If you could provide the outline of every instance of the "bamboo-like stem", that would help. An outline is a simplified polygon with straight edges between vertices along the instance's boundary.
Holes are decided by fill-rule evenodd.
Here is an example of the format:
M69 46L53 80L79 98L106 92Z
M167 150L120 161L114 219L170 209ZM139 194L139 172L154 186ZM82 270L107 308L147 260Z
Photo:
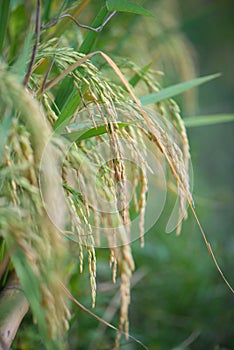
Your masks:
M28 310L29 306L28 302L22 290L18 279L15 272L9 279L5 287L0 294L0 311L1 309L0 318L0 350L9 350L12 343L18 330L19 326L21 322Z

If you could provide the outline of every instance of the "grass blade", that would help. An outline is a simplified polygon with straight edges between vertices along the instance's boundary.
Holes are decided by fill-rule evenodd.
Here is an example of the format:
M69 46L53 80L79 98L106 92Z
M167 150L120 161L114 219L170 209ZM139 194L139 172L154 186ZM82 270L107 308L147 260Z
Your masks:
M54 126L54 127L59 133L61 124L65 128L66 123L75 111L80 103L81 102L81 98L77 91L73 86L72 82L68 82L66 85L66 94L62 93L61 95L61 90L59 90L59 94L56 97L56 101L59 106L62 98L62 103L63 107L60 115ZM87 54L91 52L99 33L93 31L89 31L79 49L79 52ZM108 13L107 8L104 6L99 12L93 22L91 26L95 28L101 25L104 21ZM87 88L85 85L80 89L83 94ZM68 75L68 71L63 73L65 76L60 76L60 80ZM82 72L82 67L78 69ZM76 68L72 68L71 71L74 69ZM84 61L88 58L86 57ZM78 64L77 66L77 67L81 64ZM67 90L69 93L68 95Z
M32 43L33 35L32 33L28 33L28 34L26 37L24 44L20 53L19 56L10 69L12 73L17 75L19 78L19 82L22 83L25 75L27 66L30 59L30 56L32 48Z
M4 150L5 144L6 141L9 134L11 123L13 115L10 112L8 115L7 113L1 122L0 133L0 167L2 164L2 158Z
M66 103L73 90L74 87L72 82L71 81L70 77L66 77L62 80L61 85L60 85L56 94L55 102L54 102L58 109L61 110Z
M60 115L53 128L59 133L61 124L65 127L66 123L75 111L80 103L81 102L81 98L77 91L73 86L72 81L66 85L67 89L66 91L70 91L69 96L66 92L66 97L63 93L63 97L62 101L63 107ZM92 49L99 33L91 31L89 31L79 49L79 52L85 53L85 54L89 53ZM108 12L105 6L99 12L92 24L92 27L97 27L101 25L105 19ZM88 86L84 85L81 89L81 92L84 93ZM56 96L56 101L58 102L62 96L58 95L60 96ZM65 72L63 78L69 73ZM82 71L81 67L79 71ZM71 71L74 69L76 68L72 68ZM84 61L88 58L86 57ZM81 64L78 64L77 66L77 67ZM61 75L60 78L61 81ZM59 92L60 94L60 89Z
M79 52L86 54L90 53L94 45L96 40L99 33L97 32L92 31L88 31L88 32L84 40L79 49ZM95 28L101 25L104 21L108 13L106 7L102 7L95 19L91 25L91 27Z
M221 124L219 123L233 122L234 120L234 114L217 114L215 115L195 116L186 118L184 119L184 123L186 127L198 127L203 126Z
M62 348L57 340L53 340L49 338L46 319L44 311L41 305L42 300L41 299L40 289L40 285L33 271L29 265L27 261L20 250L17 248L12 256L12 260L18 276L22 284L23 289L27 298L29 302L34 315L36 316L38 327L46 343L46 348L49 350L61 350Z
M43 18L44 22L48 22L50 17L51 8L52 4L52 0L47 0L44 5L44 9Z
M110 11L114 11L125 12L142 15L148 16L150 17L154 17L154 15L150 12L138 4L136 3L125 0L107 0L106 3L107 9Z
M67 6L61 5L61 6L56 15L54 19L51 18L51 14L48 18L48 20L50 20L55 23L52 25L55 25L54 29L51 33L49 32L46 38L47 39L54 37L60 38L67 30L71 24L73 22L69 21L59 21L59 18L62 14ZM80 1L76 1L77 5L74 5L74 1L71 8L67 8L65 12L67 12L74 17L77 18L80 14L85 8L90 1L91 0L82 0ZM45 28L50 25L48 22L46 25L45 23ZM53 0L49 0L47 1L52 1L53 3ZM68 5L69 7L69 2Z
M71 141L74 141L79 142L82 140L88 139L97 136L107 133L106 126L104 125L97 126L97 128L93 127L93 123L89 122L91 123L85 123L85 127L84 125L82 126L80 122L79 126L79 130L69 133L64 133L63 136L64 136ZM123 122L117 123L118 127L121 128L134 124L139 121L135 121Z
M74 89L71 93L66 101L67 102L65 102L58 119L56 121L53 126L54 130L56 130L57 133L61 132L65 127L68 124L69 120L75 112L77 108L81 101L81 96L77 93L78 92Z
M10 1L8 0L0 0L0 10L1 8L0 15L0 51L0 55L2 54L4 41L7 28L7 26L9 15Z
M146 106L155 103L159 102L163 100L171 98L190 89L205 83L216 78L220 76L219 72L216 74L210 75L202 77L189 81L184 82L170 86L161 90L158 92L152 93L141 97L140 100L142 106Z
M140 74L137 74L137 73L129 80L129 84L133 87L135 87L141 79L141 78ZM147 73L147 72L150 68L152 65L154 61L151 61L150 63L146 65L142 68L140 73L143 74Z

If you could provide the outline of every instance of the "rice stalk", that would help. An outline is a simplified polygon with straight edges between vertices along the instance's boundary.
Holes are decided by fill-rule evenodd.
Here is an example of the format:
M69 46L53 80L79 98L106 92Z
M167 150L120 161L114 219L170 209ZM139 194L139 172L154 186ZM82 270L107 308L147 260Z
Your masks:
M133 186L133 205L139 217L139 236L143 247L148 186L147 175L150 166L145 159L147 155L146 136L165 157L177 182L180 205L177 233L181 230L181 218L186 218L186 202L190 205L200 228L207 246L221 274L217 264L192 205L192 199L189 181L189 146L185 128L178 107L173 100L156 103L152 115L143 109L136 96L137 87L128 83L126 74L138 74L140 84L150 91L160 91L160 86L156 80L162 72L144 71L130 61L119 60L127 71L124 76L114 61L104 53L99 51L84 55L90 51L96 37L89 33L78 51L64 46L70 41L61 35L61 25L56 22L63 17L75 17L89 1L85 0L74 5L69 14L62 14L64 2L56 17L42 29L55 25L53 29L43 34L48 39L56 34L59 38L45 40L38 48L40 15L37 10L37 40L31 63L24 83L30 92L26 92L17 82L16 78L1 67L0 98L4 105L2 116L10 109L12 113L12 126L4 149L3 162L4 168L0 169L5 184L1 193L0 210L2 217L0 221L1 234L7 242L13 262L29 300L34 315L44 336L52 340L54 344L47 348L65 348L65 344L57 340L62 339L68 325L69 314L66 304L65 294L78 305L93 315L73 298L63 283L65 258L72 247L62 238L62 232L76 242L79 250L79 266L82 273L84 261L84 250L86 250L89 269L92 307L95 307L96 289L96 247L104 244L109 247L113 283L119 277L121 302L120 311L120 322L114 348L119 348L120 337L123 332L127 338L129 333L128 314L132 274L135 268L131 248L132 233L130 229L131 217L126 180L131 179ZM169 46L160 45L163 51L179 69L181 76L193 74L192 55L185 57L184 52L190 46L178 32L177 40L171 39L167 41ZM67 149L65 138L75 127L88 120L96 130L100 124L105 127L105 132L83 140L77 140ZM161 4L162 21L157 28L159 37L166 27L167 35L177 27L177 18L171 14L167 6L176 2L171 0ZM141 169L131 166L131 176L125 159L130 154L131 159L140 159ZM142 123L121 129L117 126L119 120L129 120ZM59 134L58 126L66 130L61 137L50 138L53 127ZM105 60L105 67L90 60L97 54ZM143 30L144 38L148 31L153 41L156 36L146 24ZM48 166L39 169L43 154ZM106 9L101 10L95 22L105 15ZM114 212L107 212L105 202L110 205ZM43 203L40 194L40 185L45 195ZM113 326L96 317L101 322L116 330ZM33 294L27 290L32 281ZM65 196L61 195L61 178ZM65 97L60 93L65 86L65 93ZM62 164L59 174L58 163ZM52 217L52 224L46 212ZM39 182L39 170L42 174Z
M60 81L70 75L79 94L83 107L87 111L86 115L96 128L98 117L106 127L106 134L98 137L94 140L71 145L66 155L62 153L63 144L55 143L57 152L61 154L64 161L62 167L62 175L70 219L65 221L61 212L57 217L58 223L64 227L64 233L73 232L78 242L80 254L80 271L83 269L83 245L88 252L88 260L92 300L92 306L94 306L96 293L96 260L94 247L97 243L90 220L94 217L96 222L108 227L116 227L114 234L107 234L106 239L111 251L111 262L113 266L113 281L115 281L117 270L120 280L120 287L121 301L119 330L116 342L117 348L122 331L128 335L128 308L130 301L130 281L134 268L134 264L130 245L131 237L128 227L130 221L129 208L126 202L126 190L124 186L127 174L124 158L127 143L133 158L137 157L142 160L142 169L136 173L135 188L140 184L140 194L139 199L135 194L135 205L140 214L140 234L143 243L144 221L147 187L146 170L148 166L144 161L145 151L143 138L146 134L159 148L166 156L173 170L189 192L189 187L184 161L188 151L186 147L186 137L174 104L170 104L173 108L172 115L178 126L178 131L181 136L173 133L175 129L166 117L168 109L168 105L161 103L156 106L158 120L150 117L143 111L131 88L114 62L102 52L98 52L103 57L123 83L123 87L118 86L117 82L110 82L89 60L95 53L85 56L70 49L59 47L55 39L39 47L33 75L29 83L31 90L40 92L40 99L46 111L46 118L52 126L58 119L59 110L53 107L53 90ZM15 141L15 147L23 157L31 143L32 151L27 160L33 163L32 167L37 169L45 144L49 137L49 128L40 109L36 111L31 97L25 92L27 109L23 103L17 107L28 123L28 107L34 108L30 113L38 115L46 126L43 130L44 135L35 135L34 125L31 120L28 136L18 145ZM37 74L37 70L45 59L53 59L55 66L62 72L57 76L51 71L52 79L47 83ZM117 124L118 119L127 117L131 119L137 119L142 121L141 128L120 131ZM87 185L91 179L97 181L98 194L89 195L89 187L87 194L80 197L76 189L76 183ZM103 204L100 200L100 194L107 200L112 200L116 205L114 215L107 215L104 208L99 215L94 208L98 206L103 209ZM39 259L32 254L30 256L26 254L29 250L27 239L20 230L20 235L14 239L21 240L22 250L30 262ZM41 292L43 296L43 304L46 310L54 302L50 291L43 285ZM102 163L105 159L104 154L98 154L95 150L101 142L107 145L106 150L112 154L113 159L107 163ZM22 206L21 198L18 194L20 185L25 191L27 186L17 183L14 178L11 192L15 197L15 202ZM70 132L69 123L82 122L82 107L77 105L77 112L67 122L67 132ZM55 193L51 194L50 183L45 181L44 185L48 191L47 196L47 202L54 201ZM43 263L40 261L39 270L34 271L36 276L43 275ZM24 176L32 181L38 180L35 170L33 174ZM103 171L97 178L94 169L95 164ZM148 77L148 84L157 91L158 87ZM49 311L55 320L58 310L54 309ZM52 252L50 244L44 252L49 256ZM186 197L181 190L181 204ZM45 232L48 224L47 220L42 228ZM13 98L14 104L19 98L19 94ZM24 140L30 137L34 138L28 143ZM180 140L184 146L183 151L180 150ZM116 184L120 185L119 192L116 192ZM82 164L86 164L81 173L80 168ZM52 330L52 335L56 331L57 324ZM38 249L41 244L37 237ZM53 169L47 169L48 173L52 173ZM85 93L81 88L86 85ZM64 203L60 210L64 212ZM82 72L75 68L81 67ZM44 210L38 205L44 215ZM53 246L53 253L57 250ZM38 187L36 182L33 187ZM31 191L29 197L33 197ZM42 238L48 241L48 237ZM12 159L11 152L9 159ZM13 91L18 89L13 87Z
M18 119L13 121L8 144L3 159L6 174L4 180L5 184L2 195L10 209L1 208L1 233L7 242L9 250L13 252L12 259L25 259L23 264L27 264L27 268L33 272L33 283L38 286L38 300L33 299L28 289L29 282L27 272L22 272L18 264L14 266L19 276L25 292L31 305L36 320L45 338L52 339L52 344L57 344L57 339L63 339L69 314L66 304L66 297L60 287L60 282L64 277L62 273L63 262L65 257L65 246L61 234L49 218L45 210L44 204L41 199L38 174L41 160L44 149L47 145L51 131L41 108L32 96L19 85L16 78L5 71L1 71L0 94L1 102L19 113ZM47 168L43 169L46 180L44 184L47 195L47 203L49 203L54 222L59 225L63 225L63 203L59 190L59 175L57 171L55 149L50 147L47 156L48 161ZM11 170L13 166L21 165L15 175ZM54 204L55 200L59 205L61 212L55 209ZM26 169L21 169L24 164ZM50 185L53 178L53 186Z
M144 122L143 130L136 133L121 132L130 143L131 151L144 160L144 147L136 152L135 140L138 139L143 145L142 135L146 135L150 140L154 142L166 157L176 178L179 182L179 190L181 212L185 215L185 202L190 192L187 169L187 162L189 158L189 149L186 134L178 111L174 102L160 103L156 106L157 114L157 119L153 119L143 111L131 88L117 66L108 56L101 52L92 53L86 56L78 54L71 50L65 50L57 47L52 49L49 43L39 51L39 57L54 57L54 61L62 73L46 84L42 95L47 95L58 83L68 75L71 75L75 82L83 105L87 111L87 115L95 127L97 118L92 111L94 105L106 128L107 136L101 136L92 144L84 143L82 147L72 146L69 152L69 164L78 172L81 163L88 157L90 166L85 170L83 181L85 184L92 173L92 164L96 164L100 167L103 162L102 156L93 151L100 141L108 144L115 160L104 167L107 177L99 178L100 187L107 198L117 200L117 209L120 208L119 215L105 218L105 213L99 216L102 224L107 223L112 226L119 222L119 225L125 225L130 222L129 209L126 205L126 196L124 188L120 188L120 197L116 196L116 192L112 190L114 183L124 184L126 178L124 160L124 151L120 142L120 132L116 126L116 122L120 116L120 111L116 107L116 103L128 112L132 108L133 113L128 114L131 120L132 114ZM127 229L119 228L113 236L107 236L108 243L111 250L111 260L114 264L113 273L113 281L115 278L117 264L120 278L121 302L119 334L116 341L118 345L120 335L123 330L127 335L128 331L127 311L130 300L130 281L134 265L129 244L130 234ZM72 230L78 234L78 241L93 250L92 235L92 229L86 220L90 214L84 209L86 205L84 198L81 202L72 200L72 219L73 225ZM100 54L122 82L127 91L108 81L89 60L93 55ZM140 234L143 246L144 216L146 201L147 185L145 165L138 174L136 182L140 184L141 190L138 205L140 216ZM93 299L92 304L94 306L95 288L95 258L92 263L93 253L88 249L88 253L91 287ZM77 114L72 118L72 122L80 121L81 109L77 106ZM102 207L98 197L93 196L91 202ZM116 244L116 236L122 247L112 249ZM81 91L82 83L87 86L85 94ZM154 89L158 91L158 86L149 81ZM78 67L82 68L85 74L79 72ZM95 213L90 204L89 210ZM173 124L176 123L177 133ZM104 179L106 185L102 185ZM181 182L184 187L180 187ZM122 212L121 208L125 208Z

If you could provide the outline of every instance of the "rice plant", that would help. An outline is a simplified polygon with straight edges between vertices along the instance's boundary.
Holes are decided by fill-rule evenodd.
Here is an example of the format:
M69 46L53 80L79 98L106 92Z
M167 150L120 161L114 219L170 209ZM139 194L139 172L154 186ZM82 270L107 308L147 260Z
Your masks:
M163 90L157 80L161 72L152 70L149 65L142 67L122 57L111 57L105 51L105 46L100 50L96 41L103 39L102 32L111 27L112 18L124 11L142 15L151 16L150 12L139 5L124 1L107 1L97 5L85 0L78 2L64 1L59 4L53 1L42 2L38 0L36 4L21 1L1 2L1 20L0 43L1 62L0 69L0 114L1 128L0 161L1 191L0 198L1 267L0 272L2 293L0 301L1 313L0 323L1 331L0 348L6 349L10 347L22 319L30 308L32 316L47 349L68 349L67 332L71 323L71 301L84 308L69 290L74 261L78 262L80 273L87 257L89 272L91 307L95 308L96 290L96 250L100 247L108 248L114 284L118 278L121 302L118 328L108 324L117 334L114 347L118 349L121 335L129 336L128 309L130 301L131 279L134 269L134 260L130 242L139 238L143 247L144 241L147 201L149 190L148 173L154 172L148 152L152 152L163 169L169 168L178 187L178 214L177 231L179 235L182 220L187 217L187 205L193 206L189 177L190 152L186 130L179 108L172 98L176 94L209 80L215 76L202 78ZM86 9L97 14L91 25L80 23L80 19L87 20ZM144 107L152 103L151 110ZM90 313L104 323L100 318L86 309ZM138 220L135 226L135 216Z

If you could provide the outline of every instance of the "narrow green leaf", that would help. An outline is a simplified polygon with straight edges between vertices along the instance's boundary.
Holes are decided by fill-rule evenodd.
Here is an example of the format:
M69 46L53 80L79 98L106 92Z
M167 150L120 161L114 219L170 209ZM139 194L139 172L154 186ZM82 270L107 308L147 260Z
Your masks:
M163 100L171 98L190 89L205 83L216 78L220 76L219 72L218 74L215 74L198 78L193 80L184 82L174 85L168 87L163 89L158 92L149 94L141 97L140 101L143 106L145 106L162 101Z
M10 129L12 118L12 114L8 113L10 114L5 115L5 116L1 122L0 133L0 167L2 164L2 158L5 145L5 143L7 139Z
M49 21L50 17L51 8L52 4L52 0L47 0L44 5L43 18L45 23Z
M39 326L42 326L42 332L44 335L47 333L45 325L45 316L44 311L41 307L40 303L41 297L39 285L37 280L31 268L25 258L25 257L19 249L16 250L12 258L18 276L23 286L25 292L32 308L36 315Z
M79 124L79 128L75 131L70 133L64 133L63 136L64 136L68 139L73 142L74 141L79 142L82 140L88 139L97 136L107 133L107 131L105 125L100 125L96 127L98 128L93 127L93 123L89 122L91 123L85 123ZM136 120L136 121L122 122L117 123L118 127L121 128L134 124L140 121Z
M35 276L32 269L21 250L17 247L15 245L14 239L9 235L5 235L6 242L8 247L13 250L12 248L14 247L14 252L11 257L18 277L22 285L27 298L33 311L35 316L36 316L39 327L41 330L44 337L48 336L48 333L46 325L46 319L45 315L44 310L41 306L41 297L40 288L38 280Z
M154 15L150 12L138 4L136 3L125 0L107 0L106 3L107 8L110 12L111 11L128 12L131 13L148 16L150 17L154 17Z
M11 258L12 258L16 271L21 283L22 283L23 289L29 302L34 315L36 316L38 327L45 340L46 344L48 350L61 350L61 347L58 341L50 339L50 338L46 321L46 316L44 310L41 305L41 300L40 285L31 267L28 263L21 251L17 248Z
M8 62L14 62L16 58L18 56L24 41L24 39L26 36L26 32L28 31L30 14L25 12L27 12L26 7L23 3L17 2L15 9L11 4L10 20L8 24L7 33L8 31L10 39L10 44L8 48Z
M28 34L26 37L24 44L18 57L14 64L11 67L10 71L19 77L19 82L22 83L25 75L28 63L30 59L32 47L32 41L33 35L32 33L28 33Z
M62 81L56 94L55 103L55 104L59 110L63 110L62 109L66 102L73 90L74 86L73 81L70 76L66 76Z
M2 53L3 47L7 26L9 15L10 0L0 0L0 56Z
M64 188L70 192L76 199L77 201L81 201L83 200L83 196L82 196L81 192L78 191L64 183L63 185L63 189Z
M137 74L137 73L129 80L129 84L133 87L135 87L141 79L141 78L140 74ZM146 65L141 69L141 73L143 74L147 72L151 66L154 61L151 61L150 63Z
M62 13L66 6L69 1L68 0L64 0L58 12L57 17L59 17Z
M58 133L62 131L69 122L70 119L75 112L78 106L81 101L81 98L77 91L74 89L68 97L66 101L63 106L61 113L55 123L53 127L54 129Z
M54 125L54 129L56 129L56 132L61 132L65 127L69 121L71 117L76 110L81 101L81 98L77 91L74 87L72 81L66 85L66 94L63 94L62 102L63 106L61 113ZM79 52L87 54L91 51L97 38L98 34L97 32L89 31L79 49ZM97 27L101 25L105 19L105 18L108 13L106 6L100 10L92 24L92 27ZM84 94L87 88L87 85L85 85L81 88L81 92ZM58 90L59 96L55 98L60 100L61 96L61 90ZM78 68L79 71L82 72L82 68ZM68 91L71 93L67 94L67 92Z
M92 50L99 33L97 32L92 31L88 31L84 40L81 45L79 49L79 52L86 54L90 53ZM95 28L101 25L104 21L108 13L106 7L103 7L99 12L91 25L91 27Z
M229 122L234 122L234 114L217 114L215 115L211 115L199 116L189 117L184 119L184 123L186 127L196 127L203 126L212 125Z

